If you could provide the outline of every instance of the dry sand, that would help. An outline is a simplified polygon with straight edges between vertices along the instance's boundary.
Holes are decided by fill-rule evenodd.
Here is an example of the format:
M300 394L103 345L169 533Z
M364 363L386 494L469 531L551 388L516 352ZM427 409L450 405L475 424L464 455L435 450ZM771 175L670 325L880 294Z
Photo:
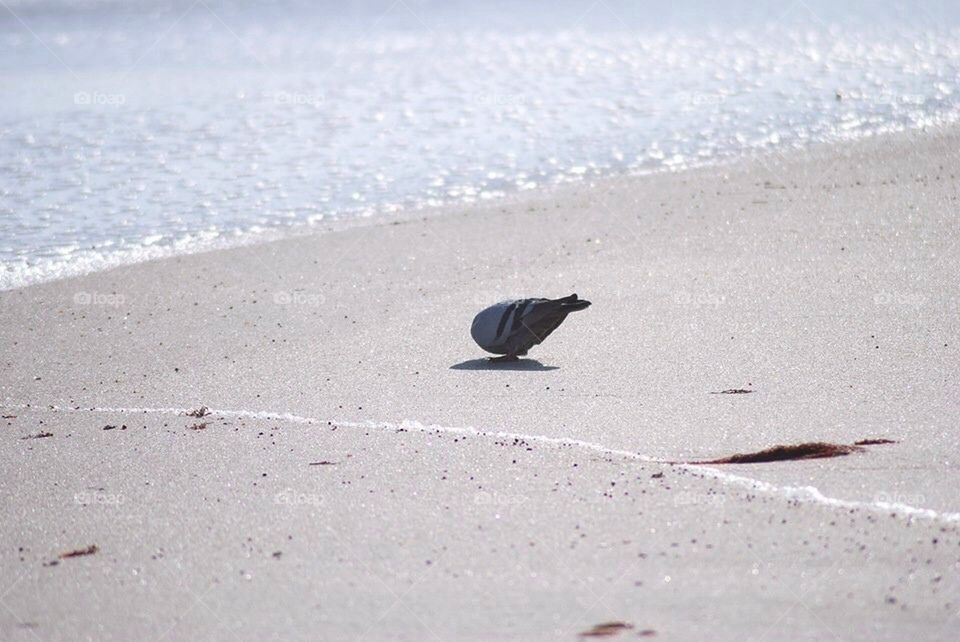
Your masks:
M960 441L957 430L960 347L958 187L960 132L952 130L897 135L674 174L607 180L412 219L131 266L0 294L2 437L0 501L0 636L3 640L150 639L571 639L606 622L625 622L614 638L859 640L955 639L960 626ZM467 332L474 312L502 298L574 293L593 300L518 366L487 367ZM810 440L848 444L868 437L897 440L833 459L720 466L669 465ZM213 410L207 417L184 416L204 404ZM750 394L709 394L747 388Z

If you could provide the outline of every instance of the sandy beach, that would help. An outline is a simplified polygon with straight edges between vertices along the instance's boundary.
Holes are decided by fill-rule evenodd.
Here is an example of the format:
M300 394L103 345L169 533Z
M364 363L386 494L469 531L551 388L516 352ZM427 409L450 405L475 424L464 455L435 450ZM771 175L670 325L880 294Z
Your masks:
M960 440L957 435L960 358L958 183L960 129L894 134L682 172L606 179L304 237L138 264L0 293L2 437L0 635L3 640L152 639L573 640L607 622L614 639L849 640L955 639L960 622ZM490 366L468 335L472 315L490 303L519 296L561 296L575 292L593 302L517 365ZM833 459L708 466L682 463L804 442L847 444L872 439L894 440Z

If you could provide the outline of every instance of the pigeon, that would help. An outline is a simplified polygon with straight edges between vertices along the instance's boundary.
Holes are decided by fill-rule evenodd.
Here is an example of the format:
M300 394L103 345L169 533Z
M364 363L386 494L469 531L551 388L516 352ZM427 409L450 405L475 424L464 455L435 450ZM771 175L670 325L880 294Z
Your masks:
M577 293L560 299L531 298L500 302L483 310L474 317L471 329L471 334L476 343L487 352L504 356L490 359L494 362L517 361L518 357L526 355L530 348L541 343L563 322L569 313L585 309L592 304L588 301L579 299Z

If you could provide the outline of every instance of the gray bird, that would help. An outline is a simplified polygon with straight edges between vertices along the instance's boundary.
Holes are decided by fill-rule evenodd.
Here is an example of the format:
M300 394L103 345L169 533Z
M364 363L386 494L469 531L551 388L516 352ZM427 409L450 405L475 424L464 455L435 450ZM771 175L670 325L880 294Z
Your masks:
M490 359L494 362L516 361L519 356L526 355L529 349L545 340L565 319L569 313L585 309L591 305L589 301L578 299L577 293L558 299L532 298L501 302L487 308L477 314L472 323L471 334L476 343L486 351L504 356Z

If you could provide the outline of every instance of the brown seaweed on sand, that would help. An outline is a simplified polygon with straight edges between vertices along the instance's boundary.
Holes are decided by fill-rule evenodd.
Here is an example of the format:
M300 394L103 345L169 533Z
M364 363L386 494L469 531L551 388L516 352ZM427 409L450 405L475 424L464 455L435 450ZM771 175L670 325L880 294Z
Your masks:
M748 394L754 392L753 390L745 389L726 389L726 390L711 392L708 394Z
M36 439L52 437L54 433L45 431L34 435L29 435L20 438L24 440L31 439Z
M747 453L739 453L726 457L710 460L679 462L672 462L698 465L711 464L730 464L759 463L839 457L848 455L852 453L864 451L866 446L900 443L898 441L884 438L870 438L856 441L852 445L823 442L809 442L793 445L780 445L758 451Z
M596 625L590 629L579 634L582 637L608 637L613 636L634 628L632 624L621 622L608 622Z
M740 453L718 459L690 462L696 464L726 464L759 463L782 461L827 458L842 456L863 450L862 447L854 445L836 444L825 442L809 442L793 445L780 445L750 453Z
M59 556L60 559L64 559L90 555L97 553L99 550L98 546L94 544L82 549L78 549L62 553Z

